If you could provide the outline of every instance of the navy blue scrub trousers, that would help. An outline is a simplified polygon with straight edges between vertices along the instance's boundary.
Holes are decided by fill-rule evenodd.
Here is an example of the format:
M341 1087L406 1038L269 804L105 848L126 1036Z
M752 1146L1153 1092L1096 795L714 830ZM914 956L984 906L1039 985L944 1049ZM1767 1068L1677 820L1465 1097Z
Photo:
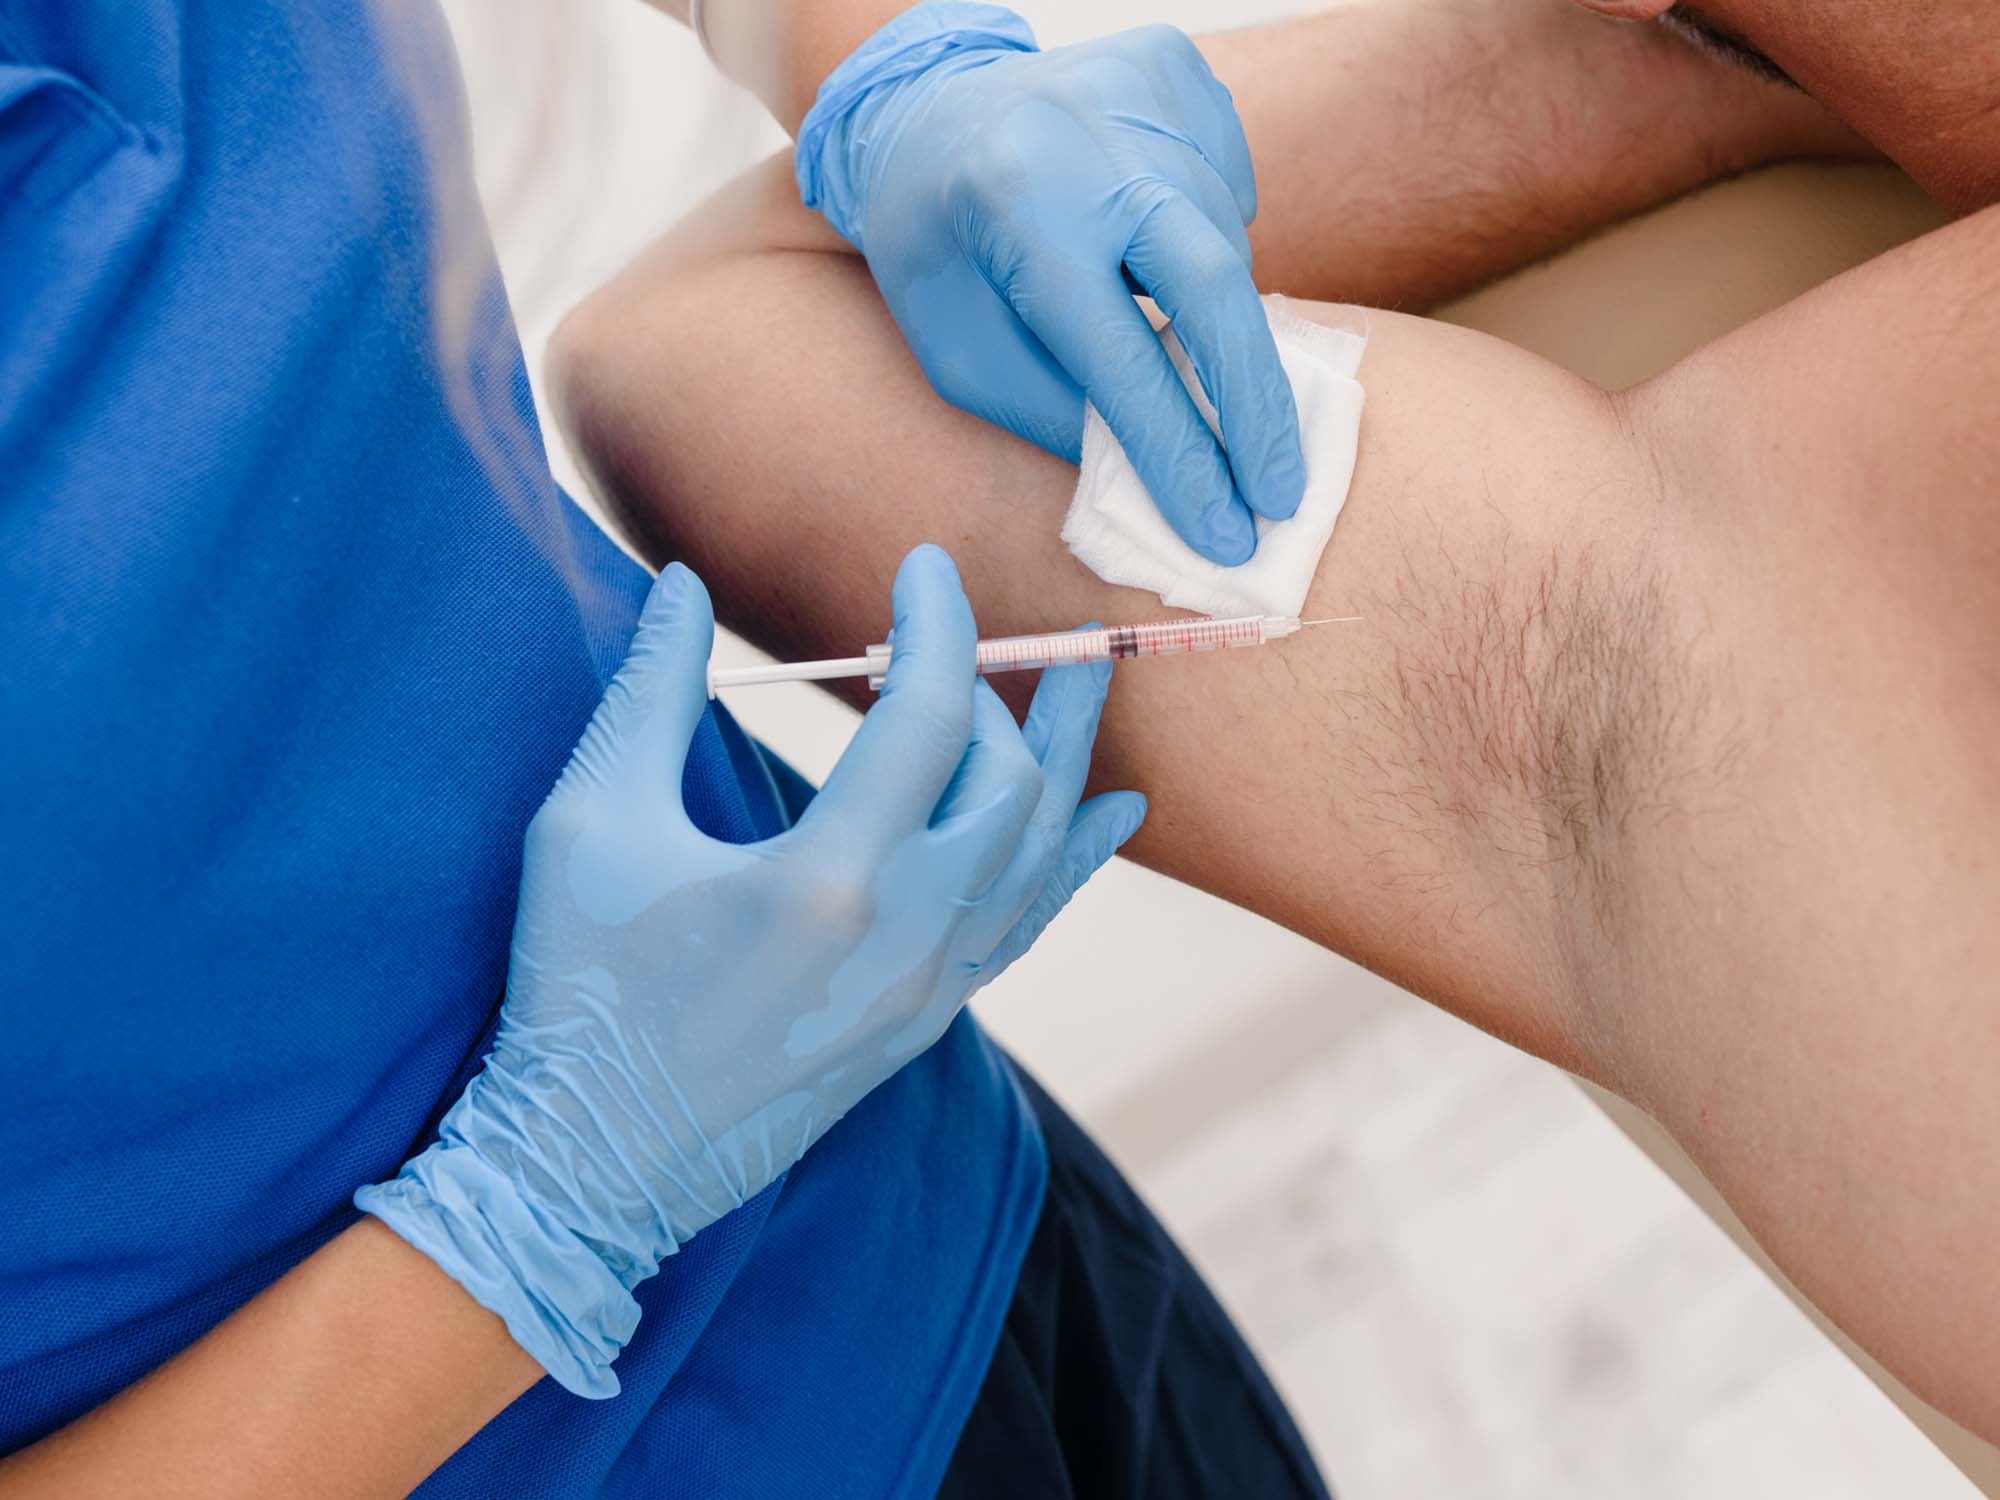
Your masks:
M938 1495L945 1500L1327 1500L1328 1492L1300 1435L1252 1354L1194 1268L1119 1173L1077 1124L1016 1064L1040 1121L1049 1159L1048 1190L993 1361Z

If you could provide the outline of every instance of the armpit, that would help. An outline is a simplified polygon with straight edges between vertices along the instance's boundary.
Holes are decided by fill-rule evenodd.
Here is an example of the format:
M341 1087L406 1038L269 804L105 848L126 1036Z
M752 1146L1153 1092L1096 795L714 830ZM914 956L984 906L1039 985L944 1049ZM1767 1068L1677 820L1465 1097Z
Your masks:
M1385 650L1365 681L1371 709L1393 728L1380 741L1398 748L1400 768L1370 767L1382 815L1458 843L1453 855L1485 867L1499 884L1544 884L1558 916L1557 941L1569 963L1621 937L1633 893L1627 872L1645 834L1670 819L1708 815L1730 805L1731 767L1742 752L1743 725L1718 681L1719 665L1687 628L1685 608L1654 547L1505 538L1474 558L1442 535L1417 552L1406 548L1373 607L1393 622Z

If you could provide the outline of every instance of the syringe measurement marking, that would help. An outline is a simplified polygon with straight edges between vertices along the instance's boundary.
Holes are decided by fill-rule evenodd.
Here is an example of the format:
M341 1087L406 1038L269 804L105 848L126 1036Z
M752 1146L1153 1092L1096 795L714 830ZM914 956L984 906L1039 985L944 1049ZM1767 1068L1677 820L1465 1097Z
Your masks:
M1210 651L1236 645L1262 644L1265 623L1259 616L1227 620L1209 619L1112 626L1049 635L1006 638L980 643L977 668L983 672L1044 668L1066 662L1129 659Z

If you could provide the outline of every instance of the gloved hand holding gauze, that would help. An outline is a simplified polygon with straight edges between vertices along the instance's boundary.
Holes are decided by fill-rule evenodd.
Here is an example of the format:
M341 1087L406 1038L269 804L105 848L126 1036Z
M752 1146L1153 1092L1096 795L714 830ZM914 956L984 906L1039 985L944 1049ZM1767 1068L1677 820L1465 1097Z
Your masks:
M1257 518L1257 552L1242 566L1224 567L1204 559L1175 534L1095 407L1087 408L1079 481L1060 535L1073 554L1106 582L1151 590L1167 605L1219 616L1299 614L1350 487L1357 451L1364 392L1356 377L1367 344L1365 331L1310 322L1290 310L1280 295L1262 300L1296 402L1307 475L1303 498L1294 516L1282 521ZM1174 366L1211 429L1218 426L1215 412L1170 326L1160 334Z

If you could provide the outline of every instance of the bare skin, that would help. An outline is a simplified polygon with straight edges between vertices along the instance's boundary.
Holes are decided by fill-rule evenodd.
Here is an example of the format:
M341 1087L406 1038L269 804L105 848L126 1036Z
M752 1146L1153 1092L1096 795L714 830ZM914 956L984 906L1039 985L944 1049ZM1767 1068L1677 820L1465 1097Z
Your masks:
M499 1318L481 1307L429 1259L376 1220L363 1219L177 1357L70 1426L0 1462L0 1496L91 1500L133 1496L297 1496L304 1500L405 1495L495 1414L542 1377L541 1367L514 1342Z
M1099 776L1149 793L1153 816L1129 853L1348 954L1502 1037L1611 1087L1655 1115L1688 1149L1796 1283L1911 1386L1981 1435L2000 1437L2000 1258L2000 1011L1994 1004L2000 894L2000 681L1989 646L2000 626L2000 434L1990 416L2000 392L2000 209L1986 209L1854 272L1702 350L1642 389L1612 395L1494 339L1392 313L1373 314L1360 466L1307 609L1364 623L1296 638L1256 659L1133 665L1121 674L1099 738ZM555 355L568 424L637 543L700 571L729 623L781 655L840 655L883 634L879 600L896 557L925 538L955 552L987 633L1161 613L1156 599L1103 585L1068 558L1055 535L1075 471L932 396L857 260L791 198L779 163L741 181L573 316ZM1527 4L1483 33L1455 7L1358 8L1203 43L1244 114L1265 208L1252 234L1261 282L1279 289L1416 305L1713 172L1778 153L1854 150L1852 137L1792 92L1590 17ZM1952 193L1993 178L1978 161L1936 163L1916 111L1855 108L1874 145ZM1866 49L1829 62L1814 42L1829 97L1868 97ZM1451 142L1524 163L1503 194L1486 159L1453 176ZM1356 50L1362 112L1314 59ZM1730 15L1753 40L1784 53L1784 16ZM1876 47L1895 18L1870 1L1853 30ZM1923 36L1897 36L1898 74L1920 64Z

